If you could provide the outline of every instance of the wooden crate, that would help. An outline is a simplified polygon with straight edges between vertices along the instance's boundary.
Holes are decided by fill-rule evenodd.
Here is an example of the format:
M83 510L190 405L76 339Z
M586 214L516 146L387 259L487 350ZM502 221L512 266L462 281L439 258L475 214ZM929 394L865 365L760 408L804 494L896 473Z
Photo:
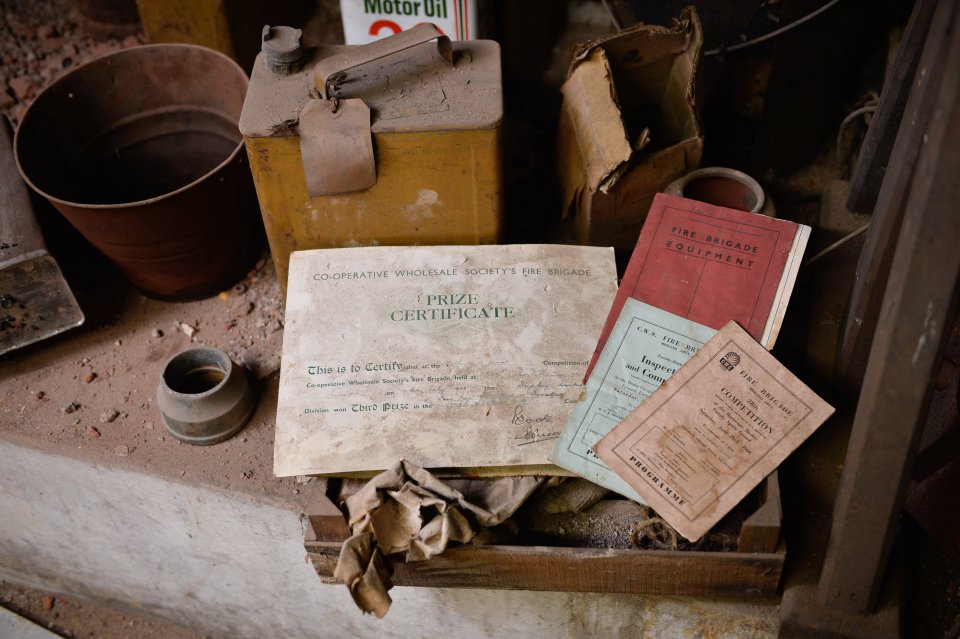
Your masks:
M736 552L718 552L510 545L466 546L449 547L443 554L426 561L408 562L391 556L394 568L393 583L398 586L501 589L750 598L772 596L777 592L785 558L785 545L780 536L781 516L779 487L775 472L765 483L762 505L742 523ZM328 496L313 503L307 517L305 547L311 562L321 579L333 584L333 574L342 543L350 534L344 515Z

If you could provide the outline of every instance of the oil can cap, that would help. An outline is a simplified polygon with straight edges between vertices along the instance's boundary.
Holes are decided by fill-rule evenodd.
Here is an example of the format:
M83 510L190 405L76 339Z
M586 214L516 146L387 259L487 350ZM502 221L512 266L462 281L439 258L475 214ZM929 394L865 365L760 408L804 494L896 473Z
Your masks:
M276 74L283 75L288 75L300 70L302 59L302 31L293 27L283 26L272 27L266 24L262 31L262 40L261 49L264 54L263 58L265 66Z

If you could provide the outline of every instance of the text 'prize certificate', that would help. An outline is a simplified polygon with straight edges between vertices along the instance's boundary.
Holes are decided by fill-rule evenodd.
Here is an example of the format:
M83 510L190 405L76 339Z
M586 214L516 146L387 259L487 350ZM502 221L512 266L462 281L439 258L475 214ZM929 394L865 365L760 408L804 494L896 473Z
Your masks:
M612 249L550 245L510 245L502 246L372 247L295 252L291 259L275 445L276 475L370 473L389 467L402 457L427 468L487 469L542 466L580 393L583 374L616 291L616 273Z

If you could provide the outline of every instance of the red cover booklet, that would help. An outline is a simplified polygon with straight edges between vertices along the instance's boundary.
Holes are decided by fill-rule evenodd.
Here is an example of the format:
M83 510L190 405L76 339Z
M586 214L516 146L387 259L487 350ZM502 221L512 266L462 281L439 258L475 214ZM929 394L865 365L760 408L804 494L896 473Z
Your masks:
M655 196L587 371L589 375L628 297L633 298L712 328L719 329L733 319L769 351L776 339L810 231L809 227L792 222L661 193Z

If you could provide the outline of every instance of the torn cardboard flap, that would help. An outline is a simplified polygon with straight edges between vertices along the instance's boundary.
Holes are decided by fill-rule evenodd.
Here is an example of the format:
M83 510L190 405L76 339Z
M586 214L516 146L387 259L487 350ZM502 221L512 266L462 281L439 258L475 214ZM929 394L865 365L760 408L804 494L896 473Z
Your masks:
M633 152L625 130L609 63L603 49L596 49L573 70L570 80L562 86L564 103L569 105L570 124L577 133L576 139L580 153L586 185L593 190L600 190L605 193L615 181L619 171L630 158Z
M686 7L679 18L673 18L670 26L650 25L639 23L627 29L619 31L603 37L574 45L568 77L582 61L598 48L604 49L622 65L629 67L639 67L665 55L675 55L683 53L689 49L698 36L699 24L695 11L692 7Z
M558 136L558 167L564 207L561 215L573 224L575 237L580 244L609 245L628 250L635 243L647 209L655 193L666 187L670 182L699 166L703 142L696 104L697 67L702 47L702 34L695 10L689 6L671 26L638 25L610 36L576 45L567 81L562 87L563 99Z

